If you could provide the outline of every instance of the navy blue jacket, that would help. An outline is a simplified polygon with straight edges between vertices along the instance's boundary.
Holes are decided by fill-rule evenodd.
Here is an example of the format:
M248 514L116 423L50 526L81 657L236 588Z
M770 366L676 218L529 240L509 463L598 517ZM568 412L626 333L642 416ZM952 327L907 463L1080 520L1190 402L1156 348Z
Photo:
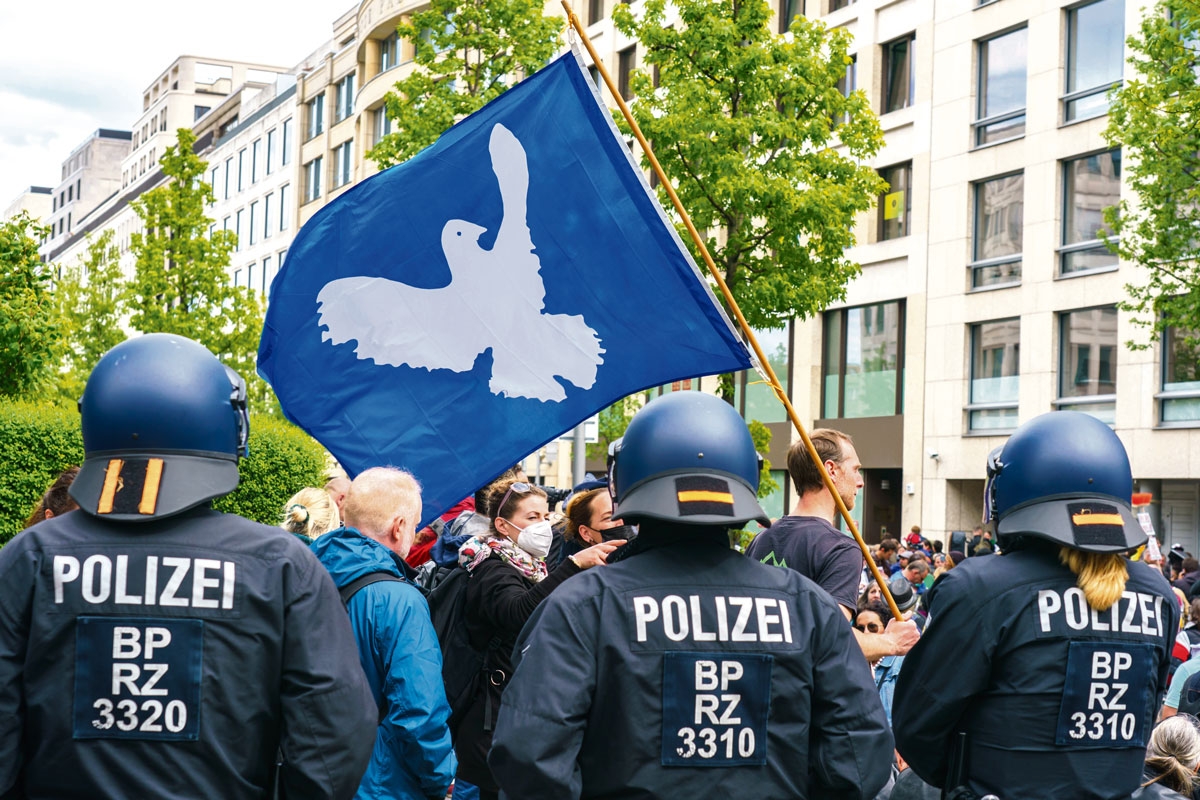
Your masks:
M449 708L443 688L441 654L426 602L419 590L407 582L383 581L366 586L354 594L347 607L361 665L379 707L386 710L378 723L371 761L356 797L365 800L443 798L454 776L456 764L447 723ZM317 538L311 548L340 588L369 573L384 572L400 577L404 575L391 551L352 528L341 528Z
M890 777L893 742L868 666L839 607L823 590L793 570L767 567L729 549L725 530L693 527L681 536L663 535L652 521L644 521L630 557L587 571L560 586L533 612L512 652L515 671L503 696L489 763L506 797L521 800L588 798L874 798Z
M99 520L77 510L40 523L18 535L0 551L0 796L39 798L149 797L160 798L262 798L268 795L279 748L288 760L280 772L283 796L351 798L369 759L377 710L353 650L353 638L342 603L329 576L299 539L281 530L203 508L169 518L133 524Z

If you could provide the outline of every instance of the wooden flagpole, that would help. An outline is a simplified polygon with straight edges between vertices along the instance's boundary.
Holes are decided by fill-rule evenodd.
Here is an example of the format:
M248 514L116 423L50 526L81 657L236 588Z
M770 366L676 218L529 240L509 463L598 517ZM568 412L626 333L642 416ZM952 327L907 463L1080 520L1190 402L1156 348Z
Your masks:
M704 261L758 360L773 390L786 409L789 418L803 441L809 455L818 468L825 486L833 498L838 510L861 549L866 563L878 585L894 617L898 620L903 617L871 553L789 399L713 259L622 96L591 42L582 23L567 0L561 0L570 25L579 36L637 140L701 254Z

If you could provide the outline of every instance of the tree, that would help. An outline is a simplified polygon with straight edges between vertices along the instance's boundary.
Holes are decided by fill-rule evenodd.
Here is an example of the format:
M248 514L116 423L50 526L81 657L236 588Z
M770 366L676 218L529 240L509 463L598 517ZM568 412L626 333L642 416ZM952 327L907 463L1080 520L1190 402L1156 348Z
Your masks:
M1149 330L1151 343L1169 326L1176 327L1194 352L1200 344L1200 236L1200 95L1200 9L1193 0L1162 0L1156 12L1144 16L1139 33L1129 38L1135 72L1113 96L1105 135L1110 145L1122 148L1122 172L1132 195L1105 211L1105 220L1111 231L1106 244L1123 259L1143 267L1144 282L1127 284L1128 299L1120 307L1133 314L1134 324ZM1129 343L1136 349L1148 347L1150 342Z
M794 317L808 317L845 296L845 285L861 271L844 253L854 242L854 216L872 207L886 185L864 161L877 154L884 137L863 91L844 96L839 87L852 61L847 51L853 37L844 29L827 30L821 22L796 16L788 36L771 33L772 12L766 0L672 0L678 23L666 17L667 0L646 0L638 11L622 3L612 13L617 30L640 41L656 81L642 68L632 73L633 112L663 167L750 325L760 329L778 328ZM681 226L681 234L699 260L699 252ZM722 394L732 398L732 382L724 381ZM665 190L659 186L660 199L669 207Z
M223 230L210 230L212 219L205 214L205 206L213 201L212 189L203 179L208 164L193 152L195 137L191 129L179 128L177 144L167 149L159 164L170 181L143 194L132 206L143 223L145 232L131 235L131 246L136 258L136 272L127 292L132 327L144 333L159 332L174 333L200 342L246 379L252 403L258 408L271 408L274 399L266 385L255 373L254 363L263 316L262 302L252 289L231 285L227 272L237 234Z
M382 169L404 161L437 140L447 128L503 93L511 83L543 67L558 48L562 19L545 16L541 0L431 0L428 9L414 13L409 21L396 27L399 38L415 44L415 61L419 68L395 84L395 91L387 95L387 114L393 121L393 132L383 137L367 155Z
M60 393L70 400L80 397L88 376L100 357L127 338L121 322L125 312L125 285L117 248L113 243L113 231L107 230L89 242L87 252L80 266L65 271L55 291L66 332L65 363L67 371L62 377Z
M50 284L52 272L38 256L38 243L50 230L39 225L24 211L15 217L0 224L0 398L32 398L47 393L52 388L63 335L63 327L56 308Z

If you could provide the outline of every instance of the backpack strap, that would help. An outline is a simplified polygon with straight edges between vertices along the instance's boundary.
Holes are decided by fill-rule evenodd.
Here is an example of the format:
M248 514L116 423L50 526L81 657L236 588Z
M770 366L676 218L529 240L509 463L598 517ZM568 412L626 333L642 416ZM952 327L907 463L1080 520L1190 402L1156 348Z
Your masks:
M388 572L382 571L366 574L347 584L339 588L339 593L344 604L348 606L348 604L353 595L363 588L374 583L386 581L401 582L406 582L401 578Z

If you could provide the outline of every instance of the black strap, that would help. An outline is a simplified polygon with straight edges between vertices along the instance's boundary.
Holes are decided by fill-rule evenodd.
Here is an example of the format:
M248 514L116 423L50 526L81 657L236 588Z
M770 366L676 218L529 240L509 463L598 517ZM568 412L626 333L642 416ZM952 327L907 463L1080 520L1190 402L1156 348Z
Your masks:
M354 594L364 587L374 583L385 581L404 582L402 578L387 572L381 571L379 572L369 573L339 588L339 593L344 604L347 605Z
M485 651L485 657L481 669L481 675L485 697L484 720L484 733L491 733L494 726L492 715L493 707L490 688L492 684L503 690L508 678L501 670L491 670L490 665L491 654L499 647L501 641L498 636L494 636L489 642ZM493 684L492 680L493 672L501 674L499 680Z

